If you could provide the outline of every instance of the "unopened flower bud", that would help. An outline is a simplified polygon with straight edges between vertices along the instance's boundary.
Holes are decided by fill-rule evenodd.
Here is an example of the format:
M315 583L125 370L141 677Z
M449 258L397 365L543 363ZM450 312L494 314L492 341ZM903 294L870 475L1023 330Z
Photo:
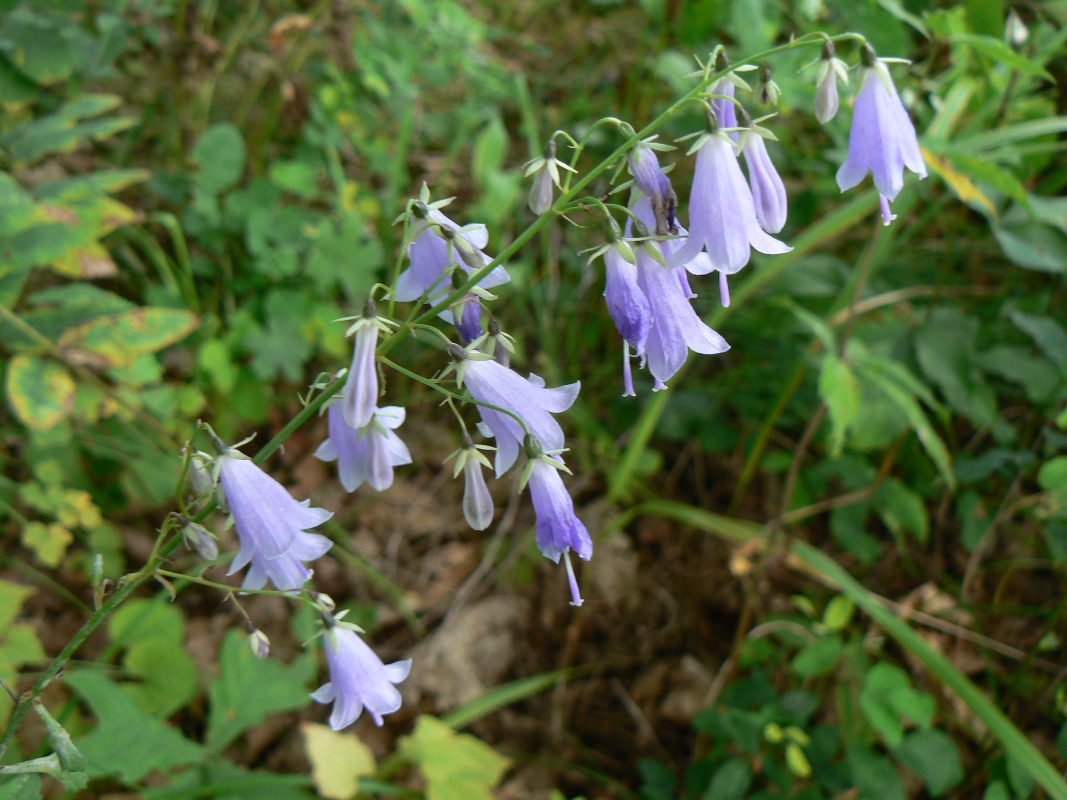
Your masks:
M539 440L533 435L528 433L524 438L524 449L528 458L532 460L539 458L543 455L543 448Z
M189 456L188 467L185 480L188 488L198 497L204 497L210 494L214 487L214 483L211 472L208 466L209 456L196 450Z
M183 538L186 544L203 558L210 561L218 558L218 546L215 536L202 525L190 520L184 520L182 530Z
M551 173L546 167L536 173L529 195L528 204L531 211L539 216L544 214L551 209L554 199L554 184Z
M250 648L255 657L259 659L263 659L269 657L270 647L269 637L259 629L253 629L249 635L249 642Z
M1009 44L1017 47L1025 43L1029 36L1029 29L1023 21L1015 9L1011 8L1008 12L1005 24L1005 38Z
M781 90L773 80L771 68L765 63L761 65L759 78L753 93L757 102L764 105L777 105L781 94Z
M327 612L332 612L336 609L336 604L332 597L325 593L317 592L311 592L311 597L319 608Z

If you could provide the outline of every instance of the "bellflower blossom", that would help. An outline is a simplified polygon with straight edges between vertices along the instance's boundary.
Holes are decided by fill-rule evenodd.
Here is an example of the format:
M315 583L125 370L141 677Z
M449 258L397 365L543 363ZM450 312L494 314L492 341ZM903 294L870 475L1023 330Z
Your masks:
M453 311L454 325L461 343L465 346L482 336L483 332L481 325L481 305L480 298L471 292L459 303L458 312Z
M239 452L231 449L218 458L219 484L225 504L233 518L240 544L240 548L227 574L232 575L247 565L252 564L243 584L245 589L261 589L269 579L278 590L298 590L311 575L304 563L320 557L331 548L332 542L324 536L305 532L329 520L334 514L324 509L310 506L310 501L296 502L284 487Z
M334 703L328 723L335 732L346 728L357 720L365 707L369 711L376 725L382 726L384 715L400 710L403 698L395 686L408 677L412 661L408 659L385 665L356 632L342 624L336 624L325 633L325 644L330 680L310 695L317 703Z
M667 176L660 167L654 148L642 141L627 153L627 163L629 171L633 175L635 184L650 200L656 218L655 230L657 236L666 236L677 232L675 213L677 205L677 197Z
M683 245L673 252L668 263L672 267L690 263L705 248L713 268L721 273L721 288L725 288L725 276L736 273L748 263L752 248L766 254L784 253L793 249L767 234L760 226L756 213L752 195L737 160L733 142L719 131L714 115L709 115L710 132L702 134L692 149L698 150L689 208L690 222L688 237Z
M927 173L914 127L900 99L886 65L888 60L878 58L868 45L861 52L862 64L850 133L848 157L837 172L837 182L842 192L859 184L869 171L879 192L881 209L886 226L894 217L889 210L889 202L894 200L903 186L905 166L924 179Z
M564 449L564 433L552 414L564 412L573 404L580 390L580 382L553 388L546 388L543 380L533 374L526 380L510 369L477 353L468 353L454 346L454 355L461 359L457 369L462 382L475 400L504 408L519 416L526 422L530 433L538 439L546 450L557 451ZM479 414L496 439L495 473L498 478L514 464L527 432L512 416L478 405Z
M560 180L559 169L565 169L576 174L575 169L556 158L557 145L554 138L549 140L542 156L531 160L524 165L525 169L524 178L534 174L534 179L528 199L529 209L539 216L547 212L552 206L554 193L553 187L560 188Z
M587 529L575 513L572 499L566 489L559 473L563 463L561 458L541 455L531 459L527 467L529 488L536 516L536 543L543 555L558 564L562 556L566 566L572 598L571 605L581 606L583 602L570 558L571 551L584 560L591 559L593 545Z
M421 200L415 203L413 214L421 219L422 228L408 247L410 266L398 276L395 299L402 302L414 301L436 286L427 300L432 304L448 294L449 283L443 279L455 264L468 275L490 263L492 259L482 251L488 242L488 232L485 224L476 224L460 227L435 207L437 203L428 205ZM510 281L509 275L502 266L497 266L478 283L481 288L488 289Z
M379 391L377 370L375 360L378 337L381 323L377 317L374 301L368 298L361 318L349 328L348 334L355 333L355 341L353 358L342 393L342 405L344 418L347 424L353 428L362 428L369 423L377 405Z
M352 492L365 482L378 491L383 491L392 485L394 478L394 467L412 463L408 448L394 431L403 424L407 413L403 407L389 406L375 409L370 422L358 431L347 425L340 408L334 403L327 408L328 437L315 452L315 457L327 462L337 461L339 479L346 491Z
M749 122L749 130L743 134L743 145L742 150L748 170L751 194L756 217L761 228L768 233L779 233L785 225L788 209L788 204L784 185L766 149L763 136L770 136L769 131Z
M652 312L646 296L638 284L638 270L636 264L627 259L617 245L611 245L604 252L606 272L604 297L610 314L620 335L624 341L624 396L634 396L630 360L630 348L634 349L634 355L643 359L645 352L645 345L652 322ZM630 259L634 258L633 252L626 249ZM650 214L654 212L649 204Z

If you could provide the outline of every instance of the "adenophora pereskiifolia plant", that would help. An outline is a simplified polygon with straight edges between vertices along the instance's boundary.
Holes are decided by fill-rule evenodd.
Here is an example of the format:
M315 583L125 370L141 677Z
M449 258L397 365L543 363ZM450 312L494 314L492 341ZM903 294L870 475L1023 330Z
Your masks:
M901 59L879 59L873 49L865 44L861 49L861 65L850 133L848 158L837 172L837 181L842 192L854 187L870 172L880 196L880 206L885 226L896 217L891 214L889 203L896 198L903 186L905 167L924 179L927 173L914 127L892 81L887 65Z
M368 425L377 405L379 392L376 362L376 349L380 330L386 325L377 315L375 302L369 298L366 302L362 316L351 325L346 335L354 335L354 354L342 395L342 405L344 420L351 427L357 429Z
M761 228L768 233L777 233L781 231L787 219L788 205L784 184L766 149L765 138L775 139L771 132L758 124L763 118L752 122L744 112L744 123L747 130L743 132L741 138L742 150L748 171L750 189L757 220Z
M485 481L482 466L491 468L489 461L482 451L492 449L483 445L476 445L465 431L463 437L463 447L448 458L456 458L452 477L458 477L461 471L464 476L464 491L462 505L464 517L471 528L478 531L485 530L492 523L494 515L494 503Z
M777 106L781 93L781 89L773 79L773 74L769 65L765 62L760 66L759 73L759 77L753 91L753 97L756 103L763 105Z
M632 378L631 347L634 355L644 361L646 342L652 322L652 314L647 299L638 284L637 259L632 248L623 238L612 219L613 233L617 234L611 243L603 252L605 267L605 286L604 295L608 310L618 332L623 339L624 396L635 396Z
M816 92L814 104L814 115L819 122L825 125L836 116L839 106L838 80L848 84L848 67L842 60L836 57L834 43L828 38L824 43L822 57L808 66L817 66L816 81Z
M557 145L554 137L549 140L545 148L543 155L528 162L524 166L524 177L534 177L527 203L534 214L541 215L547 212L551 207L553 202L554 188L560 188L560 169L576 172L574 168L556 158Z
M652 137L637 144L627 155L628 170L634 179L634 185L649 198L656 220L655 231L657 236L667 236L677 233L676 215L677 197L667 176L661 167L655 151L659 149L673 149L668 146L656 144Z

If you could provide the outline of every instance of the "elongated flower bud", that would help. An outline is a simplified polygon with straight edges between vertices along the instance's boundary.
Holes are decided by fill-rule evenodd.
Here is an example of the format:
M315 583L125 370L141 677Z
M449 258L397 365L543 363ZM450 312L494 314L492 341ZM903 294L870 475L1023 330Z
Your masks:
M494 506L493 500L488 490L480 461L469 453L463 467L464 475L464 493L462 505L464 517L473 530L483 531L493 522Z

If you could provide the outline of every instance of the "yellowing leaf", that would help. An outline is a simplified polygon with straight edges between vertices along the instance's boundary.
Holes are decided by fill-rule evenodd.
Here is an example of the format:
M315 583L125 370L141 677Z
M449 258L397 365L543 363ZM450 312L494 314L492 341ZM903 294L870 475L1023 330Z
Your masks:
M474 736L457 733L446 723L432 716L422 715L416 721L413 735L400 739L399 748L410 759L417 763L426 780L426 800L492 800L493 795L491 791L511 762Z
M32 549L41 563L53 569L59 565L68 547L73 540L73 536L68 529L59 524L53 523L47 524L35 521L27 524L22 533L21 537L23 544Z
M306 752L312 768L312 780L320 796L329 800L352 800L358 793L359 777L372 775L376 769L376 761L369 747L353 734L332 731L328 726L306 722L301 725Z
M182 310L163 308L141 308L135 310L101 316L70 328L60 337L58 344L64 351L85 352L102 357L110 366L119 367L131 364L139 356L146 353L153 353L179 341L195 329L198 322L196 315Z
M945 182L957 195L964 203L976 203L986 208L995 220L998 216L992 201L979 189L969 177L954 168L946 158L934 154L925 148L921 147L922 154L928 166L945 181Z
M41 431L49 430L68 416L74 406L76 386L73 379L61 365L32 355L18 354L13 357L8 366L6 386L8 400L15 414L27 427Z

